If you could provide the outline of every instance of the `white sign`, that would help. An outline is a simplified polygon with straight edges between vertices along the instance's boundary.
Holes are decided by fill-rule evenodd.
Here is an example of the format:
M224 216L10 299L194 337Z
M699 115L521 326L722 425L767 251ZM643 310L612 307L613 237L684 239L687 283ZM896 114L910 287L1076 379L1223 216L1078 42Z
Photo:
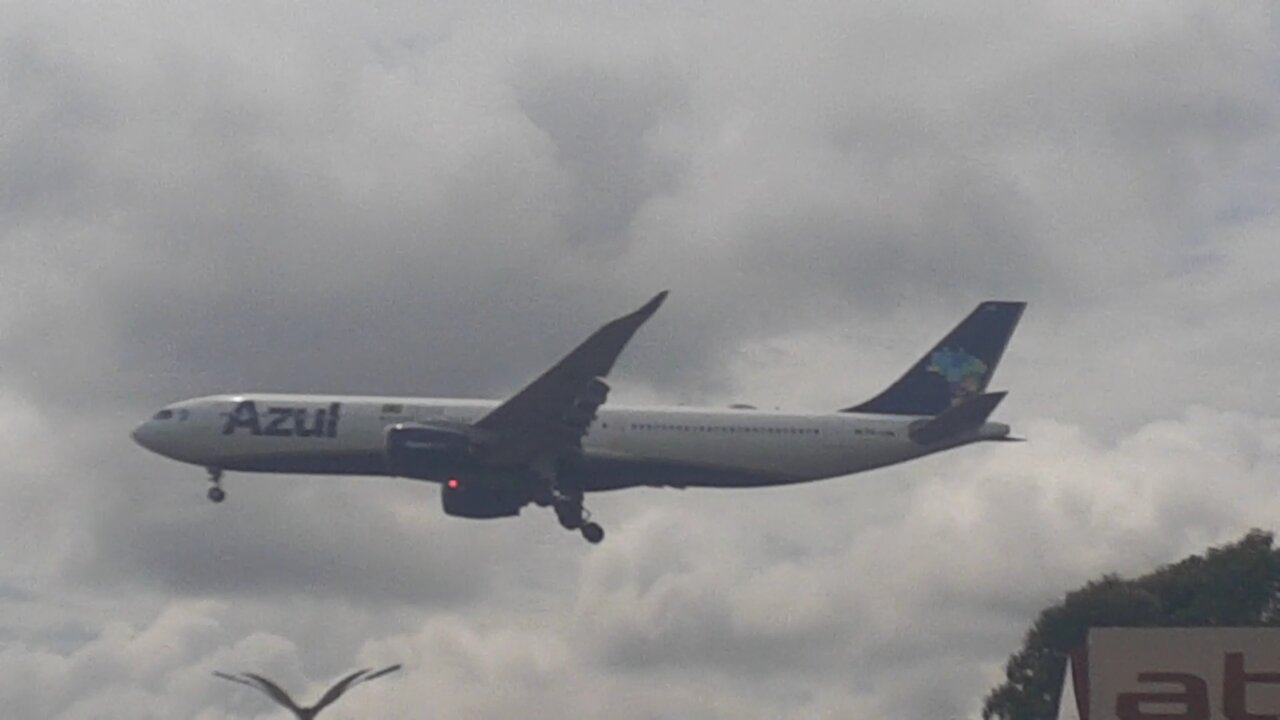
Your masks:
M1280 628L1109 628L1090 630L1086 652L1073 663L1076 679L1068 672L1061 705L1059 718L1079 716L1082 720L1280 720Z

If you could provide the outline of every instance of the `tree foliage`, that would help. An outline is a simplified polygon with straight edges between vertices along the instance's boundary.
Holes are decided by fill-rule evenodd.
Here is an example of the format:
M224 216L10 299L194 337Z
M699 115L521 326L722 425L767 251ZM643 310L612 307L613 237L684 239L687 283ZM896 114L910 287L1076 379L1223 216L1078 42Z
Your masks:
M1130 581L1108 574L1066 595L1064 601L1043 611L1025 636L1023 647L1007 661L1005 682L991 691L984 702L984 720L1051 720L1055 717L1068 653L1084 644L1089 627L1280 626L1280 549L1273 549L1273 534L1255 529L1236 542L1208 550L1204 556L1195 555Z

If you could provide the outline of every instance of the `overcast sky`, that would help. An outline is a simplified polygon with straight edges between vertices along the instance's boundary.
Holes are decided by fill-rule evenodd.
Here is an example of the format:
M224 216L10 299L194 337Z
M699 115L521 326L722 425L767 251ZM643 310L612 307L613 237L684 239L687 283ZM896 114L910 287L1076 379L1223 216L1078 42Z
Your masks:
M71 3L0 1L0 685L4 716L31 720L283 718L262 695L212 678L211 671L259 670L309 700L348 668L402 662L403 672L355 691L327 714L341 718L928 718L972 718L1037 611L1101 572L1138 573L1280 518L1280 329L1280 51L1272 3L1193 0L1100 4L997 2L380 2ZM403 480L230 475L222 507L205 502L203 473L134 447L127 431L160 405L189 396L241 390L505 397L600 324L664 289L672 294L615 367L611 400L834 410L874 395L983 298L1030 302L993 387L1012 391L997 415L1031 442L964 448L907 465L811 485L753 491L633 490L589 499L609 538L593 548L535 507L518 519L476 523L443 516L435 487Z

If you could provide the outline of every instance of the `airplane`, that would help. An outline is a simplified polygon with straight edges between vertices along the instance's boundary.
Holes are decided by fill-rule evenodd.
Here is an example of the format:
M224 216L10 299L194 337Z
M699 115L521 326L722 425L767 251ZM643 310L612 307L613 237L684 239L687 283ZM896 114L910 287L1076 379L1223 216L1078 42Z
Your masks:
M586 493L641 486L739 488L787 485L848 475L979 442L1012 440L1009 425L987 420L1007 393L985 391L1026 304L1022 302L984 301L894 383L870 400L837 411L817 413L764 411L740 404L728 408L605 406L610 387L604 382L625 345L667 298L664 290L638 309L602 326L556 364L505 401L403 397L237 393L194 398L165 406L131 432L136 443L158 454L208 469L208 499L220 504L226 496L221 484L224 471L401 477L440 484L443 511L450 516L483 519L517 516L528 504L552 508L562 526L594 544L603 541L604 531L583 505Z

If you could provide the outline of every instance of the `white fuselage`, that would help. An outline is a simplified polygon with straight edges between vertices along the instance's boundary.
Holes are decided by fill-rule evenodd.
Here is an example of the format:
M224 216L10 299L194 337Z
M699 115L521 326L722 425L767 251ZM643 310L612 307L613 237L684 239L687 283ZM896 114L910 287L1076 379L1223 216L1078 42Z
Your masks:
M582 441L587 470L586 491L645 485L739 487L794 483L850 474L915 458L950 447L1007 436L1009 426L990 422L940 445L922 446L910 439L908 430L920 417L841 413L801 414L739 409L603 406ZM492 401L477 400L248 393L199 398L172 404L134 430L134 438L146 448L179 461L225 470L334 474L387 475L383 460L387 428L403 422L468 426L498 405Z

